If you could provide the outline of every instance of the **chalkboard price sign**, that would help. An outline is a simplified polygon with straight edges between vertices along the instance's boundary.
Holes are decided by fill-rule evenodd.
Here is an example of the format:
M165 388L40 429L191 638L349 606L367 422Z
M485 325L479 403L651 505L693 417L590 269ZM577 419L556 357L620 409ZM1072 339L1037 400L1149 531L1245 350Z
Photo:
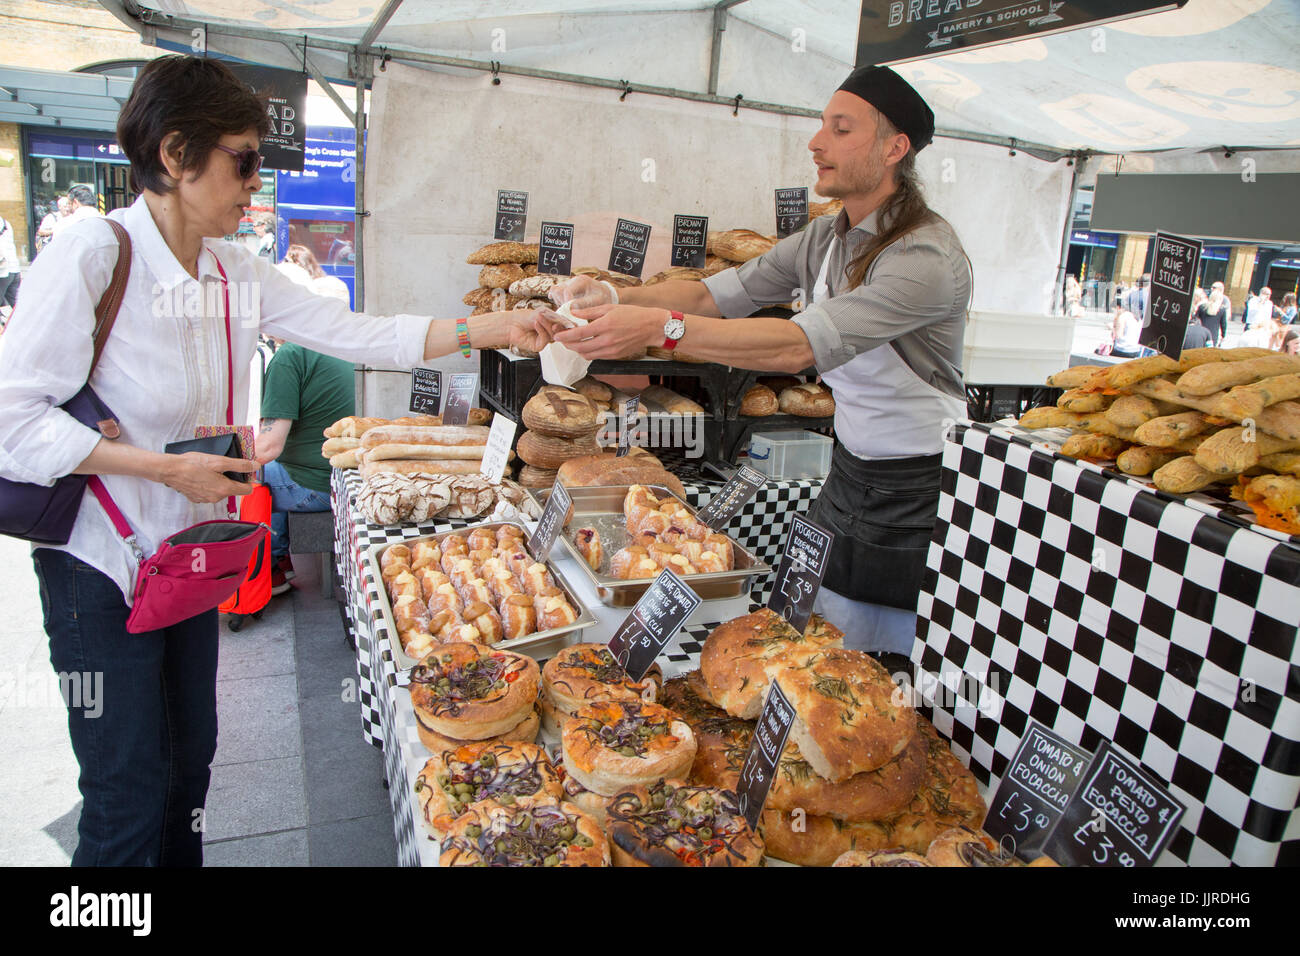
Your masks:
M441 405L441 370L414 367L411 372L411 382L409 410L417 414L438 415Z
M468 423L470 410L473 406L478 394L478 373L452 373L449 377L447 400L442 419L444 425L464 425Z
M671 261L671 265L675 267L703 268L706 260L708 217L696 217L681 215L674 215L674 222Z
M525 236L528 202L528 193L524 191L508 190L498 190L495 222L494 227L494 238L500 240L522 242Z
M1067 805L1058 824L1046 841L1044 852L1060 865L1114 867L1152 866L1173 835L1185 809L1164 787L1108 741L1103 741L1077 792Z
M641 276L651 231L650 225L620 218L617 223L607 268L611 271L640 278Z
M1191 316L1191 305L1195 290L1202 246L1201 242L1157 232L1156 236L1146 321L1139 337L1139 342L1177 360L1181 354L1184 338Z
M632 394L623 400L616 457L625 457L630 453L633 439L638 422L639 395Z
M632 681L640 681L663 649L678 632L685 621L702 602L701 598L670 569L665 568L642 596L608 642L611 654L624 669Z
M784 617L798 632L804 630L811 615L814 602L826 569L834 534L797 515L792 517L791 524L777 571L769 604L769 609Z
M557 222L542 222L540 230L538 269L539 273L562 275L570 275L572 271L574 228L573 224Z
M795 711L777 681L773 680L769 686L762 711L759 716L747 755L741 769L737 788L740 810L752 828L757 829L764 805L795 718Z
M698 510L696 517L715 531L721 531L766 482L766 476L747 466L741 466L738 470L719 492L711 497L708 503Z
M1066 806L1079 787L1091 759L1088 752L1066 741L1036 722L1031 722L1017 751L1002 777L984 824L985 831L998 840L1006 850L1030 862L1039 856L1052 829L1062 817Z
M567 522L571 506L571 497L558 477L553 486L538 524L528 542L528 550L538 562L545 562L558 536Z
M777 238L784 238L797 232L809 222L809 204L807 187L775 189Z

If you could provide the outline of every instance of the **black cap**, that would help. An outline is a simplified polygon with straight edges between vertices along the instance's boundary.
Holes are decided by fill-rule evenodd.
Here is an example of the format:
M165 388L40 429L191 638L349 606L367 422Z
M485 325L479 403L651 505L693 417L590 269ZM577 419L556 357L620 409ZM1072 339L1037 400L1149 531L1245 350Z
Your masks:
M934 139L934 114L917 91L900 76L887 67L870 66L854 70L839 88L868 102L882 114L901 132L907 135L914 150L918 152Z

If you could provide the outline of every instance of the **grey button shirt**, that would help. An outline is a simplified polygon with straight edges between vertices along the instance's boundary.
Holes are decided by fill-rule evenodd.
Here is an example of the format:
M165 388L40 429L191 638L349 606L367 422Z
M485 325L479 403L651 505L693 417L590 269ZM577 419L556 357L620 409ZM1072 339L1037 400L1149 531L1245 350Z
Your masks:
M966 316L973 284L967 258L950 224L939 218L918 228L883 250L875 259L862 285L849 290L845 269L862 242L876 234L878 213L873 213L851 230L846 212L837 216L816 218L800 232L779 242L769 253L703 280L723 316L746 317L761 308L801 299L808 304L827 249L834 243L828 275L830 298L807 307L792 319L806 332L818 371L826 372L850 361L858 354L888 344L923 382L951 396L965 398L961 369Z

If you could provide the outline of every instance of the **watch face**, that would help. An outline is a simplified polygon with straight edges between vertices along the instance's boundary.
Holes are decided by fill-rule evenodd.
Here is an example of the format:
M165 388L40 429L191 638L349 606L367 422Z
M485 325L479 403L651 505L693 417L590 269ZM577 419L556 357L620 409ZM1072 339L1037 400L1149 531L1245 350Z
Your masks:
M679 340L683 337L685 330L684 320L676 318L671 318L665 323L664 330L666 338L674 340Z

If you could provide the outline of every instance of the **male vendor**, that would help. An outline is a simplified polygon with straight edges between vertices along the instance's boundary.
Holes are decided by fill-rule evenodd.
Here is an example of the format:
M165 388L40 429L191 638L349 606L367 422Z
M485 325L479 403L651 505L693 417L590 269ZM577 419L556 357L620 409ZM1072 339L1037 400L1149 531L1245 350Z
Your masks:
M582 276L555 290L556 303L573 301L574 315L591 320L587 326L562 331L539 314L538 327L587 358L613 358L645 344L673 348L705 360L751 369L798 372L814 364L836 399L836 445L830 474L809 516L835 533L834 548L815 609L846 632L846 645L879 654L911 654L918 594L937 510L944 433L966 412L961 366L964 330L972 283L969 261L951 226L926 207L915 173L915 154L933 140L934 115L916 91L891 69L872 67L855 70L831 98L809 146L817 172L816 193L843 200L842 213L817 219L763 256L699 282L677 281L619 290ZM806 303L794 318L731 318L794 299Z

